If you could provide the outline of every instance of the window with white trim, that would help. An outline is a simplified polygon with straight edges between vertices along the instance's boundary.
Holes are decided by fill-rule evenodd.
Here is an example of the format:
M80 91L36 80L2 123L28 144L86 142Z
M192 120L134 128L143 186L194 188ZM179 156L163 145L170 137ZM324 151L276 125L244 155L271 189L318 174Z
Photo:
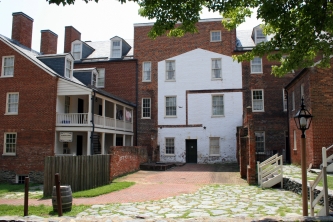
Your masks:
M145 82L150 82L151 80L151 62L143 62L143 69L142 73L143 73L142 81Z
M294 130L293 133L294 137L293 142L293 150L297 150L297 141L296 134L296 130Z
M4 154L16 154L17 135L17 133L7 132L4 135Z
M166 61L166 80L175 80L175 61Z
M175 139L173 138L165 138L165 154L166 154L169 155L167 154L171 155L175 154Z
M69 59L66 59L65 72L65 77L70 78L72 73L73 65L73 61Z
M113 40L112 43L112 58L121 58L121 41L119 40Z
M295 94L293 90L292 95L292 110L295 110Z
M97 87L100 88L104 88L105 86L105 68L99 68L97 69L98 73L97 82Z
M255 44L257 44L262 42L266 42L267 40L265 34L264 34L262 29L256 29L255 32Z
M221 31L211 31L210 34L210 41L213 42L220 42L221 40Z
M176 106L177 108L176 96L168 96L166 97L165 98L165 115L168 117L175 117L177 114L176 109L177 111Z
M2 59L2 66L1 77L13 77L14 75L14 56L3 56Z
M220 154L220 138L218 137L210 137L210 147L209 152L210 156L219 156Z
M151 98L143 98L142 101L142 118L145 119L150 119L151 117Z
M6 114L18 114L19 95L19 93L17 92L13 93L7 93L6 110Z
M70 154L69 142L68 144L68 142L63 142L63 154Z
M264 93L262 89L258 89L260 90L252 90L252 110L253 112L264 111Z
M262 73L262 58L258 57L256 57L250 62L251 64L251 73Z
M29 176L26 175L16 175L16 183L21 184L25 184L25 178Z
M221 59L212 59L212 78L215 79L220 79L222 78L221 65Z
M265 132L261 131L262 132L255 132L255 136L256 148L256 153L264 153L265 149Z
M223 116L224 114L224 102L223 95L212 95L212 116Z
M79 60L81 59L82 49L82 44L80 43L73 43L73 49L72 53L75 60Z
M287 94L285 90L286 89L282 89L283 95L283 111L287 111Z

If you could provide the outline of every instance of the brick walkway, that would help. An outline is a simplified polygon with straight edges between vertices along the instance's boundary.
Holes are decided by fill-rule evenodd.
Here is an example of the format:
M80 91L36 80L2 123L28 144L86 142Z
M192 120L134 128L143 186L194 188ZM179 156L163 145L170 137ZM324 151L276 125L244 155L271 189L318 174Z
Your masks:
M167 171L139 171L137 172L118 179L117 181L132 181L137 183L133 186L123 190L91 198L74 198L72 203L77 205L82 204L90 205L95 204L120 203L137 202L157 200L182 194L195 192L204 185L211 184L230 184L247 185L246 181L240 178L239 170L236 164L226 164L222 165L216 164L212 165L204 164L185 164L187 165L173 168ZM23 199L0 199L0 204L23 205ZM37 205L42 204L47 205L51 205L51 199L41 200L29 199L29 205Z

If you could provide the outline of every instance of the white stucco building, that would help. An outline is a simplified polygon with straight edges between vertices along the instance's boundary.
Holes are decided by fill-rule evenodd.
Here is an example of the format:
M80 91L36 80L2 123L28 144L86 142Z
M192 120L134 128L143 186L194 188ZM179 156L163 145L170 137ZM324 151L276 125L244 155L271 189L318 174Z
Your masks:
M158 62L158 144L160 148L160 161L165 162L209 163L236 162L236 127L242 125L242 115L243 111L242 98L242 71L241 64L234 61L231 57L198 48L183 54Z

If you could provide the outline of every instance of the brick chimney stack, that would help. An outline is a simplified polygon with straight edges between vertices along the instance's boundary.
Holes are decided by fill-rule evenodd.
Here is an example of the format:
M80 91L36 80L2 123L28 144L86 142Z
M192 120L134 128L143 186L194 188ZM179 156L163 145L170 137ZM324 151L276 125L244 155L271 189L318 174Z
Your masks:
M81 33L74 28L73 26L66 26L65 28L65 32L64 49L64 53L68 53L71 52L71 43L75 40L81 40Z
M12 36L11 38L17 41L23 45L29 48L31 48L32 42L32 38L33 22L34 20L30 17L22 12L16 12L12 14L13 18L12 27Z
M44 54L56 54L57 52L57 45L58 35L53 32L50 30L41 30L41 37L40 52Z

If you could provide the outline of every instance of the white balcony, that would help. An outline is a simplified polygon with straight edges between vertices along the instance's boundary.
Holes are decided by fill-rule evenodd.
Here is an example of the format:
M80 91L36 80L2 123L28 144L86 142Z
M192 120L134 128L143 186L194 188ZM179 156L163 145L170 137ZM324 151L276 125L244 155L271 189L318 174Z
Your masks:
M57 113L56 125L59 126L86 126L90 125L88 119L88 113Z

